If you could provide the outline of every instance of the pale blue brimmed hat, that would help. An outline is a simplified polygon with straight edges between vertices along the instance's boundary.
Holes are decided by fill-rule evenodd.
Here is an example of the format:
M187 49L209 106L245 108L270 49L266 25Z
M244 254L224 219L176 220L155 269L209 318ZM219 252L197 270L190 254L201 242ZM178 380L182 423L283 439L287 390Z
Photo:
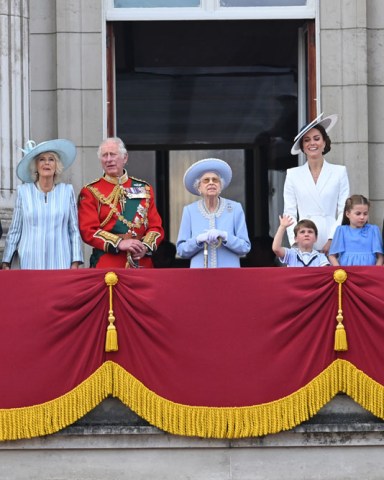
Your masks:
M300 147L300 140L310 129L314 128L318 125L320 125L324 128L327 133L333 128L336 123L338 119L338 114L333 114L323 118L323 112L317 118L304 127L300 131L294 140L294 143L291 150L291 155L297 155L302 151Z
M214 158L207 158L199 161L190 166L185 173L183 181L186 189L192 194L199 195L198 191L195 187L196 180L200 179L202 175L208 172L212 172L216 174L223 179L223 183L222 188L226 188L230 184L232 177L232 170L228 163L220 159Z
M43 142L37 145L34 141L30 140L28 141L22 150L24 154L23 158L18 164L16 172L19 179L26 183L34 182L31 176L30 163L34 158L42 153L49 152L55 152L59 157L65 170L73 163L76 157L76 147L73 142L65 139L56 139Z

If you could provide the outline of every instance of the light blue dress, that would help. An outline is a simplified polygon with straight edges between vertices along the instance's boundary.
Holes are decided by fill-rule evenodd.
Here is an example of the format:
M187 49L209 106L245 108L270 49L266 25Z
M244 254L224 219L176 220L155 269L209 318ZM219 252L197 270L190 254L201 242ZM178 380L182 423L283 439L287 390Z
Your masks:
M378 225L367 224L361 228L353 228L349 225L344 225L337 227L330 249L329 254L338 255L338 261L341 266L372 266L376 264L376 253L383 253L382 239Z
M3 262L10 263L15 252L18 251L21 269L65 269L70 268L72 262L83 262L82 245L78 225L76 201L72 185L61 183L57 184L54 189L46 194L38 190L34 183L26 183L18 187L15 207L11 224L6 240Z
M203 245L197 245L196 236L210 229L215 229L226 231L228 235L227 243L223 243L218 247L211 245L208 248L208 268L240 267L240 256L246 255L250 250L251 247L248 235L243 208L240 203L219 197L219 206L216 212L211 213L206 209L202 199L187 206L183 210L182 218L176 246L178 255L183 258L191 259L191 268L204 268L204 253Z

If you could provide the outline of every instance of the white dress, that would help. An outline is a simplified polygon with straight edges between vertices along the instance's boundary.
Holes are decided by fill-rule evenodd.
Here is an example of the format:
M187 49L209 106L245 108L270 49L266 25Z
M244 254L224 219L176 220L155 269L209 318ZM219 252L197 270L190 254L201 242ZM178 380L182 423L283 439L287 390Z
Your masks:
M307 219L311 220L316 224L318 231L318 238L313 249L321 250L327 240L332 238L337 227L341 223L346 199L349 197L349 182L346 167L339 165L334 165L324 161L320 176L315 184L309 168L308 163L298 167L288 169L284 189L284 213L293 217L295 221L293 225L287 228L287 232L290 245L294 244L294 235L293 230L298 220Z

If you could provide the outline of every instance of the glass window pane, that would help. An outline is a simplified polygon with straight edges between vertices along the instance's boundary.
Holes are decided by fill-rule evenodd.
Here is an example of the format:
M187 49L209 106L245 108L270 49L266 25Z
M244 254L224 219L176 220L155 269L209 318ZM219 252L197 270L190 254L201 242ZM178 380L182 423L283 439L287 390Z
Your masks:
M220 0L220 6L225 7L261 7L290 6L301 6L307 4L307 0Z
M137 178L145 180L149 183L154 187L156 186L156 159L154 151L134 151L129 149L129 143L128 146L128 161L126 167L127 172L129 176L133 176Z
M281 111L280 98L283 94L295 98L296 91L295 72L288 68L272 69L266 71L255 69L242 69L236 73L228 67L222 74L212 73L190 75L177 73L161 73L154 71L147 74L141 73L117 76L116 89L117 99L116 110L119 133L129 145L135 146L168 145L186 145L193 143L217 145L224 144L234 146L252 146L260 134L272 128Z
M231 166L233 173L231 184L224 191L222 196L242 203L245 210L245 193L244 189L245 179L245 173L244 150L199 150L195 151L170 151L169 177L170 185L170 197L169 201L170 207L170 240L176 244L183 208L183 207L198 200L199 197L191 194L186 190L183 184L183 179L186 169L197 161L206 158L219 158L225 161Z
M119 135L134 149L159 149L164 144L187 150L189 145L225 145L229 148L251 148L261 133L273 127L283 109L280 99L284 94L295 98L297 94L297 29L301 22L292 21L284 22L147 22L127 23L116 28L116 116Z
M114 8L157 8L166 7L170 8L175 7L200 7L200 0L114 0Z

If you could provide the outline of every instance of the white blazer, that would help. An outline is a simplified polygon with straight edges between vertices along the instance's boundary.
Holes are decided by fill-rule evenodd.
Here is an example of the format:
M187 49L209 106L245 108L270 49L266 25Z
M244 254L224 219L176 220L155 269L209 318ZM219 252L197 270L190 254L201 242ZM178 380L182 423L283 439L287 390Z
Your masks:
M284 186L284 213L293 217L295 222L292 226L287 229L288 238L291 245L294 243L294 234L293 230L298 220L307 219L311 220L316 224L318 231L318 238L314 248L320 251L328 239L332 239L337 226L341 224L346 199L349 197L349 182L346 167L344 166L331 164L324 161L319 178L315 184L307 162L301 166L293 168L287 170L287 174Z

